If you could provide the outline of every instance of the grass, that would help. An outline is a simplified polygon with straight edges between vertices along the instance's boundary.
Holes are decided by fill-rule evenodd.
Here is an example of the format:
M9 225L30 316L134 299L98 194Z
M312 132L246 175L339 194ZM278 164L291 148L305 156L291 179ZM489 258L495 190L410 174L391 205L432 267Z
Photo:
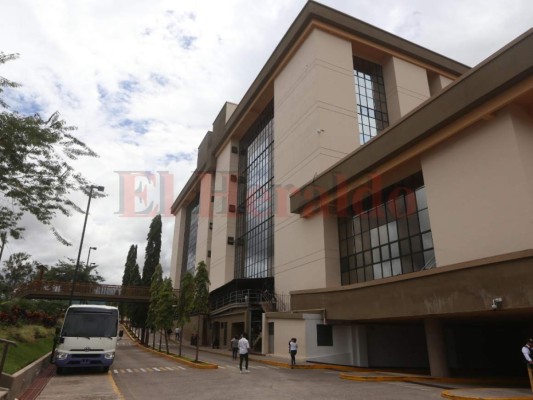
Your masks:
M51 351L53 342L54 333L54 329L33 325L27 325L19 327L14 326L8 327L0 327L0 338L16 342L18 346L9 346L3 371L4 373L13 374L41 357ZM0 345L3 350L4 345Z

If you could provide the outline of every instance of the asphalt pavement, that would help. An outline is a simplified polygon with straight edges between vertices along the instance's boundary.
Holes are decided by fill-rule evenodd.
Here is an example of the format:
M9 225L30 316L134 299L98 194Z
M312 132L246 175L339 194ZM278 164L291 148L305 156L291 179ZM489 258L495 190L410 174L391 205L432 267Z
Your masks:
M300 362L295 368L305 374L305 370L328 369L332 372L338 373L338 377L344 380L377 384L391 382L403 382L414 383L442 389L441 397L451 399L477 399L533 400L533 393L530 388L508 387L498 387L509 383L486 379L474 381L465 379L438 378L409 374L393 373L385 371L373 371L365 369L351 367L304 363ZM124 398L113 378L113 368L107 374L96 371L85 371L77 373L51 377L39 395L30 389L18 400L56 400L76 398L82 400L123 400ZM285 368L290 369L290 359L279 357L251 354L249 362L273 366L277 368ZM231 352L228 348L215 349L201 345L199 349L200 360L210 359L209 355L217 356L215 360L227 360L231 362ZM197 350L188 344L182 343L182 355L189 358L194 359ZM125 338L124 341L132 341L132 345L161 357L169 357L164 354L148 349L141 345L133 338ZM175 340L171 339L169 345L171 353L178 354L178 346ZM156 349L159 348L159 336L156 335ZM166 350L165 343L161 344L162 351ZM189 363L188 367L194 367L194 363ZM197 371L198 375L203 372Z

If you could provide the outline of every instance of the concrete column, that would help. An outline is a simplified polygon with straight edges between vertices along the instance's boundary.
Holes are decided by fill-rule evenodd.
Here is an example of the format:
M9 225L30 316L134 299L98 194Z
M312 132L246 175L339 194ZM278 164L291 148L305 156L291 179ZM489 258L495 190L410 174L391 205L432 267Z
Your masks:
M367 325L356 325L352 327L352 339L353 357L353 361L354 365L361 367L369 367L368 358L368 353L367 330Z
M426 319L424 322L425 326L426 338L431 376L445 377L450 375L446 357L446 352L443 329L441 321L437 319Z
M266 313L262 313L262 354L267 354L269 351L269 345L268 347L269 341L269 337L268 320L266 317Z

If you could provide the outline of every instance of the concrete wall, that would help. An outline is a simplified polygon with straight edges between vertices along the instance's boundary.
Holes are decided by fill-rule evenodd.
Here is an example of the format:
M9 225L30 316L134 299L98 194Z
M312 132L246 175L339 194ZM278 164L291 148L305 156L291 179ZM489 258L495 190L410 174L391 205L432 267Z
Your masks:
M279 357L290 359L290 355L288 351L288 343L293 336L297 339L298 346L297 363L299 358L301 362L306 356L306 322L302 314L289 315L285 314L282 316L263 319L263 351L268 352L268 323L274 323L274 344L272 354Z
M306 349L307 353L307 360L312 361L345 365L350 365L353 363L352 336L351 327L348 325L337 325L332 327L333 339L333 346L317 346L317 325L324 323L320 315L314 315L314 318L306 321L307 345Z
M186 209L180 208L175 216L173 240L172 245L172 250L170 270L170 277L172 280L174 288L179 288L181 280L184 245L184 235L186 227Z
M426 70L423 68L398 58L390 56L383 66L383 70L389 120L391 125L400 119L430 97L430 90Z
M196 265L201 261L204 261L209 269L210 263L210 257L207 255L211 248L211 235L212 237L210 226L213 210L213 203L210 201L213 193L214 181L212 174L206 173L201 177L200 184L199 212L197 233L196 252Z
M448 85L453 82L452 80L448 78L433 72L428 71L428 75L427 73L429 85L430 95L433 96L437 94L443 90Z
M428 153L421 159L427 194L437 265L445 265L533 248L533 236L531 230L533 223L533 182L531 178L533 146L533 121L518 108L500 110L491 120L479 122L466 130L461 134Z
M5 398L9 400L16 400L25 391L44 369L49 366L50 362L51 353L49 353L12 375L2 373L0 380L0 386L10 389Z
M236 229L236 212L229 212L229 205L236 205L237 193L237 182L231 182L231 174L237 175L238 169L238 154L231 153L231 147L236 145L229 143L221 152L217 159L217 163L214 186L214 199L213 208L211 250L210 277L211 284L210 289L211 291L221 286L230 281L234 278L234 269L235 247L227 244L228 237L235 237Z
M358 146L358 137L351 43L321 31L315 30L309 36L275 80L274 89L275 112L274 177L278 190L277 208L275 218L275 265L276 293L287 293L291 290L315 287L324 287L340 284L335 271L338 260L336 237L336 221L320 216L307 220L290 214L284 205L288 205L288 195L293 188L300 186L332 165Z
M533 292L528 284L533 258L533 249L520 252L458 264L351 285L336 288L301 291L292 293L291 302L293 309L326 309L328 320L351 320L366 321L411 317L425 318L429 317L455 315L462 313L468 313L493 317L492 300L498 297L503 299L502 310L513 310L527 315L533 303ZM363 304L365 307L354 307L353 304Z

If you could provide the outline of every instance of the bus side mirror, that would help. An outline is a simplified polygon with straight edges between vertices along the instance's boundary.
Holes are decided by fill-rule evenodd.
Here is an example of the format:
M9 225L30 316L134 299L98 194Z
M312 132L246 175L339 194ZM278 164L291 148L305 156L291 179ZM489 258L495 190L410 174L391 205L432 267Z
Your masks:
M65 339L64 337L60 337L59 339L59 343L62 344L64 343Z
M121 337L122 338L124 333L123 329L122 331L121 329L119 332L119 337Z

